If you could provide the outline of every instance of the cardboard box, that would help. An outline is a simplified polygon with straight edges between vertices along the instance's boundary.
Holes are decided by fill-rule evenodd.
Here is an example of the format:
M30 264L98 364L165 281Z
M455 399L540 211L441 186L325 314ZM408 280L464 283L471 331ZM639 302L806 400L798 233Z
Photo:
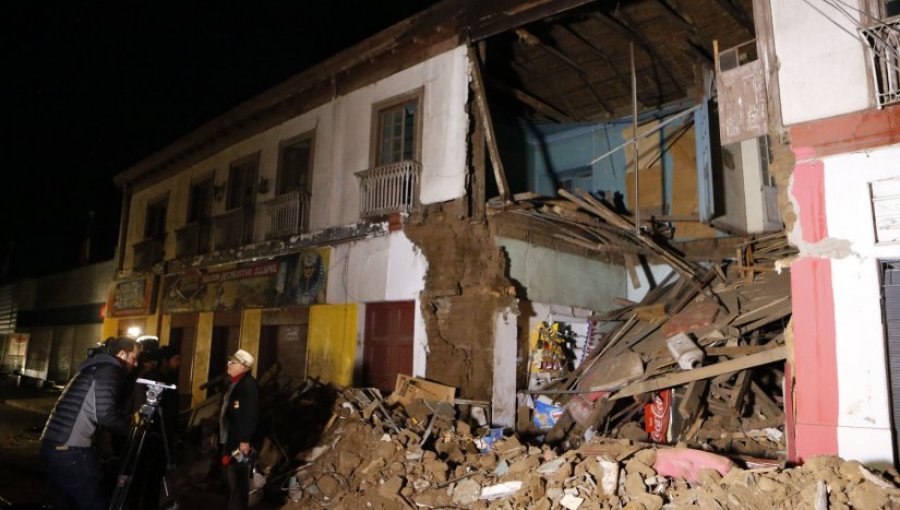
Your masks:
M401 374L398 374L395 390L386 401L391 404L398 403L407 405L417 400L425 400L443 402L453 404L456 391L456 388L429 381L425 379L417 378Z

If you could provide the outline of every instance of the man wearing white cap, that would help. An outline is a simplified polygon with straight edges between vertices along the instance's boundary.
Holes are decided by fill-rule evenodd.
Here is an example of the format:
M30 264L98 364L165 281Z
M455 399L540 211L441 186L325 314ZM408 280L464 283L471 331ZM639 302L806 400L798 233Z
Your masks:
M253 355L244 350L238 349L228 360L227 373L230 377L230 383L224 396L220 416L220 443L224 449L222 461L229 492L227 510L247 509L249 502L249 458L256 434L259 415L259 406L258 385L250 372L254 363Z

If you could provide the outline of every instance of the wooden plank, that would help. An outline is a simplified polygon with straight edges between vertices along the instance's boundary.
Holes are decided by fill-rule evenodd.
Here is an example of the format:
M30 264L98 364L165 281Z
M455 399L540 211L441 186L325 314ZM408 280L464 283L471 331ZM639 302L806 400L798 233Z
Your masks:
M476 116L471 136L472 165L473 169L471 188L472 200L470 207L472 220L479 222L485 220L486 198L486 142L485 129L482 123L480 116ZM479 49L484 51L485 43L479 43Z
M744 357L694 369L675 373L655 379L635 383L624 388L610 397L611 401L640 394L672 387L695 381L711 378L720 375L783 360L786 358L786 349L783 345L760 353Z
M686 421L691 421L696 414L700 407L701 401L701 397L705 390L707 385L707 380L702 380L698 381L694 381L688 384L685 394L678 406L678 411L681 417Z
M473 86L476 98L477 110L483 127L489 155L500 195L504 202L509 202L511 198L505 171L500 158L490 112L488 108L479 55L473 46L468 45L468 55L472 70Z
M757 406L762 413L766 418L771 419L784 420L784 414L780 407L774 402L756 382L751 382L750 389L754 395Z
M615 113L609 103L602 98L590 80L582 65L574 61L570 57L560 50L543 41L523 28L520 28L515 31L523 42L530 45L536 45L568 66L573 70L588 90L598 104L611 115Z
M634 310L639 320L643 320L650 321L663 319L668 317L665 309L666 305L665 303L654 303L654 304L639 306Z
M636 257L630 254L625 254L624 256L626 268L634 289L638 289L641 285L639 276L637 270L637 266L640 264Z
M539 114L551 120L561 123L572 123L576 122L570 116L551 105L542 99L489 76L484 77L488 86L506 94L510 95L529 106Z
M753 354L764 351L770 348L768 345L749 345L747 346L738 346L710 347L705 349L707 356L726 356L732 358Z

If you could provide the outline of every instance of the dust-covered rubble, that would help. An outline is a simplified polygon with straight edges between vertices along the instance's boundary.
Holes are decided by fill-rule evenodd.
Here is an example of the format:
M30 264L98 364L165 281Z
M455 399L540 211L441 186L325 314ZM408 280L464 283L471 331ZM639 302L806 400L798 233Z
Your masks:
M282 508L383 509L557 509L582 510L605 509L649 510L690 508L711 509L756 509L789 508L867 509L900 508L897 471L873 472L859 463L830 456L812 458L799 467L788 468L777 464L751 469L716 454L693 449L640 444L625 440L594 438L578 449L560 452L545 445L540 447L521 443L516 436L507 436L480 450L475 427L443 416L430 421L427 435L417 433L417 420L403 419L402 405L389 411L401 432L397 433L377 412L366 418L353 406L339 403L335 404L335 417L324 432L319 448L303 452L297 457L310 459L296 470L291 500Z

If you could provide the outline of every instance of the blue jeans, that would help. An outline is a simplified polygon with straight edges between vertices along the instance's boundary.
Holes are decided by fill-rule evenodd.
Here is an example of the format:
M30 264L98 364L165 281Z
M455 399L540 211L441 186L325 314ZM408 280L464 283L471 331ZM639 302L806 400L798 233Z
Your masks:
M42 443L41 450L41 457L47 469L51 503L51 509L56 510L104 510L108 508L109 502L106 494L102 487L102 473L96 453L91 448L71 448L64 450L59 450L53 445L46 443Z

